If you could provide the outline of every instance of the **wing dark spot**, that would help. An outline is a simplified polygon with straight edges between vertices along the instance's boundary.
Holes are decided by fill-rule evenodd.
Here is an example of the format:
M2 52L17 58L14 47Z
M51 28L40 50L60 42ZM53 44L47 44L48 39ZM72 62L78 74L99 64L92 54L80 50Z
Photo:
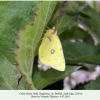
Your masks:
M51 51L51 54L54 54L55 52L55 50L53 48Z

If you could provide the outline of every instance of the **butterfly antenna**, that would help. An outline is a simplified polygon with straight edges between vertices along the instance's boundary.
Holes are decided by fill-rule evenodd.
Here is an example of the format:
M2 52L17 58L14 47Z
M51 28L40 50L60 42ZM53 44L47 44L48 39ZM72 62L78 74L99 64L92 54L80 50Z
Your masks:
M59 23L57 27L59 27L59 26L61 23L64 17L63 15L62 18L61 18Z
M58 19L56 22L56 29L58 26ZM57 20L58 18L58 14L56 18Z
M47 26L45 26L49 29L51 29Z
M58 25L58 20L57 20L56 25L56 29ZM57 17L58 18L58 14Z

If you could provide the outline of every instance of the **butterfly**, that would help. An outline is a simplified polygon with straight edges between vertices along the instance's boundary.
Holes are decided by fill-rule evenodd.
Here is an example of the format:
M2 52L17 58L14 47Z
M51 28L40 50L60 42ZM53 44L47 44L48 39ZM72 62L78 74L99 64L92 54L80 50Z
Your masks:
M39 58L40 62L44 64L45 65L49 66L59 71L64 71L65 69L65 60L62 47L60 40L57 34L57 30L56 27L51 28L53 29L48 29L44 35L43 39L42 40L41 44L39 48Z

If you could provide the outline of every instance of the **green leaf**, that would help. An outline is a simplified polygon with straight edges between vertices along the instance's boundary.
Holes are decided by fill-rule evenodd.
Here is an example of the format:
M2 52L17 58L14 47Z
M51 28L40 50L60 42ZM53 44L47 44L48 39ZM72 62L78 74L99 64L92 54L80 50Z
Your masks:
M98 77L97 78L97 79L89 82L85 87L86 90L100 90L100 76Z
M19 1L15 2L10 1L6 2L0 1L0 89L17 89L17 88L19 85L19 89L25 89L24 83L25 84L26 84L24 80L22 84L22 82L19 82L20 84L18 85L18 81L20 77L20 74L13 64L15 63L14 56L15 56L14 52L15 44L15 39L17 36L17 32L18 34L19 30L25 26L25 24L31 22L33 17L33 13L36 8L37 4L37 2L28 2L30 1L26 2L27 1L23 2ZM26 89L28 89L27 87Z
M99 43L100 43L100 33L99 35L100 29L100 13L98 13L94 10L88 6L87 6L84 10L80 12L81 17L80 17L78 21L80 22L78 23L80 23L91 33L95 36ZM84 15L87 15L89 17L84 17Z
M70 16L66 14L62 14L64 15L59 16L57 19L50 23L49 24L48 26L52 28L54 26L56 26L58 33L59 34L60 34L69 28L71 28L74 24L74 23L77 18L77 15L76 17Z
M79 69L81 67L79 66L66 66L66 68L64 72L62 72L52 69L52 68L46 71L40 71L35 63L33 73L33 82L37 90L38 89L39 90L44 88L49 85L53 83L63 79L68 76L74 71Z
M25 80L30 84L31 89L35 89L34 85L33 85L31 77L32 77L32 74L33 62L35 54L35 50L37 46L38 42L39 42L42 35L45 27L48 22L49 21L52 14L57 3L58 2L53 2L47 1L49 2L41 2L39 3L39 7L36 13L35 12L34 25L26 25L26 26L25 30L21 31L21 33L17 42L19 48L16 51L16 55L17 53L16 59L18 63L18 67L23 75L24 75Z
M24 78L24 77L21 76L18 81L18 83L16 89L17 90L30 90L30 88L29 84L27 84Z
M77 18L77 15L76 17L72 17L66 14L65 14L61 16L57 19L57 23L58 25L57 26L58 34L60 34L66 30L66 29L71 28L74 24L74 23Z
M20 74L16 69L16 67L9 62L6 58L7 57L3 56L0 52L0 90L9 90L10 89L11 90L16 89L17 83L20 76Z
M83 63L96 64L100 64L100 56L98 55L98 51L96 47L93 45L88 43L82 42L77 41L73 43L74 42L70 42L65 40L65 41L62 42L63 50L64 50L64 54L67 64L74 64Z
M61 34L59 36L61 40L72 39L80 39L86 42L94 44L94 42L92 38L88 33L88 32L74 25L72 28L66 30Z
M66 7L66 13L72 16L77 16L80 11L83 10L84 6L85 8L86 2L84 1L69 1Z
M33 17L33 13L36 8L37 2L28 2L30 1L26 2L27 1L23 2L21 1L11 2L13 1L6 2L0 1L0 51L13 65L15 61L14 59L15 53L14 55L15 42L15 38L16 38L19 31L19 30L25 26L25 24L31 22Z
M29 87L27 83L26 84L25 80L21 80L23 79L19 80L21 76L19 72L16 68L16 66L11 64L7 59L5 56L0 53L0 90L16 90L17 89L22 90L29 89Z

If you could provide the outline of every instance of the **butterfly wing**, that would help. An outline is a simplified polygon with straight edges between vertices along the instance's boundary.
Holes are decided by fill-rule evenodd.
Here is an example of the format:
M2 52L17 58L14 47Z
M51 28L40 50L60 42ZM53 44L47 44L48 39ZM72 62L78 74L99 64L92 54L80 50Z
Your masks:
M55 69L60 71L64 71L65 69L65 61L64 57L61 43L59 38L56 34L52 34L50 37L50 39L49 39L46 37L43 38L42 43L40 46L39 51L39 58L42 63L46 65L50 66Z

